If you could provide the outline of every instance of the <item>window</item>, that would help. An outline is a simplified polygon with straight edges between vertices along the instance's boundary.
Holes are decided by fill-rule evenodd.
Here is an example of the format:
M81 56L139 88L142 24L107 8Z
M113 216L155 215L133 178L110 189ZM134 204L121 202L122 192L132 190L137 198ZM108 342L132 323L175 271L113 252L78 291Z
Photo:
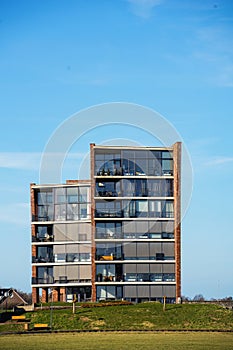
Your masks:
M148 213L148 202L144 200L139 200L137 201L136 202L136 217L147 217Z
M70 203L78 203L78 188L74 187L69 187L71 188L67 188L67 202Z
M150 200L149 203L149 217L157 217L157 218L161 217L161 201L157 200L157 201Z
M53 194L52 189L48 190L41 190L38 192L37 193L37 203L38 205L51 204L53 203Z
M56 188L55 191L55 204L66 203L66 189L64 188Z
M68 220L70 221L86 219L90 219L90 204L88 203L89 197L89 186L80 186L78 187L60 187L54 189L54 204L53 201L52 190L48 191L38 192L37 196L38 204L37 209L37 213L38 221L64 221Z
M40 284L47 283L53 283L53 267L38 267L37 270L37 281L34 282L38 283L42 283Z
M174 209L173 202L171 201L166 201L165 203L164 201L163 213L163 217L169 218L173 218L174 216Z
M114 201L110 202L106 201L101 201L103 202L96 202L96 217L120 217L122 216L121 209L121 203L118 201Z
M121 260L122 258L122 249L121 244L113 243L107 243L103 244L97 243L96 246L96 260L103 261Z
M119 289L119 287L111 286L97 286L97 299L100 300L116 299L117 297L117 295L122 295L122 294Z
M121 223L115 222L109 222L103 223L100 222L96 223L96 238L99 239L105 239L107 238L112 239L121 238L122 236L122 232L121 234L122 228Z
M96 151L95 154L95 174L98 176L122 175L122 172L120 158L120 154L116 151L115 153L114 151L110 153L102 151Z

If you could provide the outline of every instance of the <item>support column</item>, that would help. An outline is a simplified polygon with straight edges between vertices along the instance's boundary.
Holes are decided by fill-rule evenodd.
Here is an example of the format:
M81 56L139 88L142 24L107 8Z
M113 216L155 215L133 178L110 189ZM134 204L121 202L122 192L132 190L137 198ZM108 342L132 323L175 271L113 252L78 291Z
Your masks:
M57 289L53 289L52 292L52 298L53 302L58 302L59 300L59 290Z
M47 303L48 301L48 288L42 288L42 298L41 299L42 303Z
M66 288L65 287L61 287L60 289L60 293L59 300L61 302L66 302Z
M33 287L32 290L32 301L33 305L35 303L39 303L39 288L37 288Z

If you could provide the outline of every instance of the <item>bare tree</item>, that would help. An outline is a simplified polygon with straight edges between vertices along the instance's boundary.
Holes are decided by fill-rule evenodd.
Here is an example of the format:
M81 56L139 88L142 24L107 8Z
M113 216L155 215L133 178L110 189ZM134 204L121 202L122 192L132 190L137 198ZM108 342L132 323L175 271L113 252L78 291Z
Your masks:
M205 299L203 295L202 294L198 294L194 296L193 301L205 301Z

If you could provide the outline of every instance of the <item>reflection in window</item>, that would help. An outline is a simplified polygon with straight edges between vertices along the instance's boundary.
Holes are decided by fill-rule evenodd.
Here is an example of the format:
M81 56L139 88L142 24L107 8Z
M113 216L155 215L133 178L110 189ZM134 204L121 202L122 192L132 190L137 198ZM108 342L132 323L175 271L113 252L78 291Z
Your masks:
M96 238L99 239L107 239L105 238L113 239L122 238L122 228L121 223L115 222L111 222L101 223L97 222L96 225Z

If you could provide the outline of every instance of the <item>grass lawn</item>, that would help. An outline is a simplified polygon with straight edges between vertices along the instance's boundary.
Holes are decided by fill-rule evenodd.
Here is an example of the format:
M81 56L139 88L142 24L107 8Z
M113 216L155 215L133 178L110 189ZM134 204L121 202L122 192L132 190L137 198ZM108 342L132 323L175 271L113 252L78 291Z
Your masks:
M224 309L220 306L207 304L185 304L179 305L173 304L167 305L165 313L163 307L160 303L142 303L142 304L118 306L94 307L89 308L77 307L74 315L72 312L72 308L68 309L40 310L26 313L26 317L31 321L29 328L33 330L33 324L38 323L45 323L52 326L52 330L122 330L216 330L233 330L233 311ZM0 325L0 332L13 331L23 331L23 324L13 324L10 320Z
M200 333L118 333L110 332L112 333L70 333L26 335L9 335L0 337L0 346L1 350L10 350L14 349L27 350L51 350L62 350L67 349L71 350L76 349L82 350L103 349L119 350L134 349L143 349L141 350L154 349L189 350L193 349L202 350L214 350L218 349L225 350L233 349L233 333L208 333L210 332Z

